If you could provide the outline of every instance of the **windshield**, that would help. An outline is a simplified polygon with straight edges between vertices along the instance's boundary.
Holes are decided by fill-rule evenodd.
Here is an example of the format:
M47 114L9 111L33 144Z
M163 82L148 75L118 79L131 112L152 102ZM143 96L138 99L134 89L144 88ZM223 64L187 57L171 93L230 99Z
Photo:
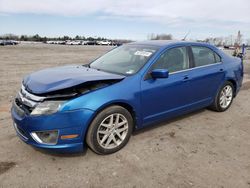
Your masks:
M147 46L127 45L123 45L112 50L106 54L102 56L90 64L90 67L96 69L119 74L130 75L134 74L140 70L157 50L158 49L157 47Z

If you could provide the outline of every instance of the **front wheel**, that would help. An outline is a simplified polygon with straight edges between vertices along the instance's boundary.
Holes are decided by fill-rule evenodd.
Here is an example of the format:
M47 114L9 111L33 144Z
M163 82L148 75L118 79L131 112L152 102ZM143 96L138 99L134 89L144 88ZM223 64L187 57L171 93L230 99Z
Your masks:
M227 81L221 88L217 94L215 99L211 107L211 109L216 111L221 112L226 111L231 105L233 101L234 91L234 87L232 83Z
M110 154L115 152L119 150L124 147L127 143L132 133L133 121L131 114L124 108L120 106L112 106L105 109L98 114L94 119L91 124L87 133L86 141L88 145L92 150L98 154Z

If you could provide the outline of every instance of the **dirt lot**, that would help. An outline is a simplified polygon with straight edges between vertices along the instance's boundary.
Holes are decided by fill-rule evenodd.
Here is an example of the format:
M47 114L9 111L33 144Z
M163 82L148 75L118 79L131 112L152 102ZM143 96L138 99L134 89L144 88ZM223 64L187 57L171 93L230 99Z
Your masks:
M107 51L111 47L60 46L49 45L25 45L0 47L0 144L0 187L102 187L204 187L235 187L250 188L250 74L250 61L245 62L246 74L244 82L244 86L230 109L223 113L217 113L205 109L161 124L152 128L141 131L134 135L127 146L119 152L108 156L99 156L89 150L84 154L70 155L57 155L37 150L23 143L15 134L9 112L11 101L19 89L22 77L28 73L44 68L68 64L81 64L86 63Z

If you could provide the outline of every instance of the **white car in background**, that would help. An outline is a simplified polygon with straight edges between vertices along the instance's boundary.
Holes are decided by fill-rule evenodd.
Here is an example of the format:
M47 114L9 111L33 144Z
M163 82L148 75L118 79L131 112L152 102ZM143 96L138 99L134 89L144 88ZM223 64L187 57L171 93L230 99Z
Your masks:
M83 43L80 41L72 41L68 40L70 41L66 41L66 45L81 45Z
M97 44L100 45L111 45L111 41L97 41Z

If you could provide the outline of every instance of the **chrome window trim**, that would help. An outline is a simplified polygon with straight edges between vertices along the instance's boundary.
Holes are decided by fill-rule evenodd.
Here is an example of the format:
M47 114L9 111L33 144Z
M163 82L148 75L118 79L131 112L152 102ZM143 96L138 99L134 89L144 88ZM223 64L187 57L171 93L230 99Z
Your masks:
M195 67L191 68L179 71L169 73L169 75L175 74L188 71L201 68L212 66L220 64L222 64L222 62L219 62L211 64Z
M190 68L183 70L169 73L169 75L172 75L177 74L182 72L186 72L192 70L193 70L201 68L208 67L216 65L222 64L222 62L218 62L216 63L210 64L196 67ZM150 72L146 73L149 74L149 73Z

